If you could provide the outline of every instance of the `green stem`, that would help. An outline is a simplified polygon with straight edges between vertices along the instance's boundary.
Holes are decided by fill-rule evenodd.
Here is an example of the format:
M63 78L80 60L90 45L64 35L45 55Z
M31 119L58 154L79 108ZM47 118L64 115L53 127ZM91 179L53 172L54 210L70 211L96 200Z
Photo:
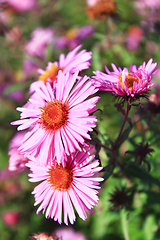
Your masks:
M125 209L122 209L121 212L121 219L122 229L124 237L125 240L131 240L129 239L128 228L128 223L126 217L126 213Z
M125 115L121 128L118 136L114 143L113 147L113 151L115 149L117 145L122 132L126 122L129 112L129 111L131 107L129 103L127 103L126 112L125 110Z

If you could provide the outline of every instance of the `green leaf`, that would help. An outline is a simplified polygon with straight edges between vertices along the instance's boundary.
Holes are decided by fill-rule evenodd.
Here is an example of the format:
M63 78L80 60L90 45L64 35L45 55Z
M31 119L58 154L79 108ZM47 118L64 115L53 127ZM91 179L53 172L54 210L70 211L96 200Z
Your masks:
M115 167L115 166L113 163L112 165L107 168L106 168L105 172L103 176L104 180L104 181L100 183L103 184L111 175L112 174Z
M102 63L100 53L98 46L96 46L92 48L92 57L93 61L92 59L92 65L94 70L102 70L102 66L101 61Z
M153 231L155 224L155 219L154 215L151 215L147 216L147 217L144 224L144 230L146 237L145 239L147 240L151 240L154 239L154 231Z
M149 205L152 204L160 204L160 193L158 192L148 191L146 192L147 196L147 202Z
M155 184L160 187L160 181L157 179L153 177L147 172L141 168L132 163L130 163L126 168L122 170L126 175L132 176L140 179L147 182Z

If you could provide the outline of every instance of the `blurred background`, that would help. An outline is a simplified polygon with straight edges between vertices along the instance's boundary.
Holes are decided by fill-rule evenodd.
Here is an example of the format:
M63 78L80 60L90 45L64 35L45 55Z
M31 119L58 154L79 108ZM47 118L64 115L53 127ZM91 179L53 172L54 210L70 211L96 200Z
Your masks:
M36 207L33 206L35 198L31 194L35 184L28 182L28 170L22 166L21 171L8 171L8 164L9 158L13 154L17 154L11 140L16 135L16 127L9 124L13 121L19 119L19 114L15 107L22 106L27 102L29 95L28 91L30 84L38 79L39 75L36 69L40 68L45 69L49 61L58 61L60 53L66 54L82 43L82 48L92 52L93 59L90 68L82 73L92 77L92 71L98 70L103 71L105 65L110 69L111 62L121 67L129 67L131 63L138 66L151 58L160 65L160 0L87 0L76 1L71 0L0 0L0 240L17 240L22 239L27 240L34 233L44 232L51 234L60 227L58 223L51 219L46 219L42 213L36 216ZM123 162L134 161L134 155L124 154L128 150L133 151L138 143L150 114L154 115L146 141L152 146L153 151L146 147L145 160L142 170L147 170L145 175L143 171L135 172L131 171L122 175L116 168L112 175L112 168L106 172L105 181L99 194L100 201L95 209L95 213L88 217L86 221L81 220L78 216L76 222L72 227L75 231L79 231L89 240L144 240L160 239L160 194L159 190L160 150L160 129L159 125L160 93L160 69L153 77L154 86L149 94L153 94L150 100L153 104L147 112L134 107L131 113L135 128L131 133L129 141L126 134L119 150L119 155ZM120 128L123 117L122 113L117 113L117 108L115 108L112 93L100 92L101 99L98 104L101 111L97 113L98 121L98 128L100 132L108 142L115 139ZM109 158L105 150L101 149L99 155L103 166L107 165ZM142 119L141 123L138 119Z

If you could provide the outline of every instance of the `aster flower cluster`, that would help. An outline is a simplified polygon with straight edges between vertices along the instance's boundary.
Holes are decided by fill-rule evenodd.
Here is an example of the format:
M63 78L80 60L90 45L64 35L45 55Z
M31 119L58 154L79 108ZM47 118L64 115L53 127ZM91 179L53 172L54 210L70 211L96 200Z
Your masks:
M17 131L26 131L22 140L19 145L18 150L28 162L26 165L31 171L29 175L31 182L41 182L32 192L35 196L35 205L40 204L37 214L41 211L45 212L46 218L53 218L61 224L63 222L68 225L68 218L72 225L76 218L74 207L81 219L86 220L87 214L91 213L98 200L98 193L99 185L103 178L93 176L102 170L97 159L93 160L95 155L91 155L93 147L88 149L89 145L85 141L90 138L89 132L96 126L97 118L90 114L97 110L96 104L99 99L99 96L89 97L98 91L92 83L91 79L87 76L81 77L79 72L90 67L91 53L84 50L77 53L81 46L79 46L65 56L61 54L58 62L49 62L46 70L39 69L40 76L38 80L31 84L30 91L32 94L27 103L22 107L16 109L21 112L20 120L11 123L14 125L20 125Z
M127 99L127 107L124 120L120 130L119 134L112 147L102 146L113 155L112 163L117 163L121 167L120 163L116 158L114 151L117 145L124 127L132 102L138 99L144 94L146 94L152 85L151 81L152 77L156 70L156 65L151 58L146 65L145 62L137 68L135 65L130 64L130 69L117 67L112 63L112 72L105 66L106 73L97 70L93 72L96 75L91 78L86 75L82 77L80 74L81 71L89 68L92 56L92 53L85 50L77 51L82 47L80 45L66 55L60 54L59 61L49 62L45 70L38 68L39 79L30 85L30 92L31 96L25 105L16 109L21 112L19 120L12 122L12 125L19 125L17 130L23 133L15 139L20 139L19 144L15 144L18 150L12 145L9 152L10 157L9 164L10 170L18 169L25 165L31 170L29 182L41 182L34 189L32 193L35 198L35 206L38 205L37 214L42 211L46 218L52 218L60 224L63 222L68 226L69 221L72 225L76 219L75 209L81 219L86 220L88 214L93 213L93 207L98 203L98 190L103 179L98 173L104 168L99 166L99 160L94 160L95 155L91 155L93 147L90 147L86 140L92 140L89 133L96 127L97 119L93 114L97 109L96 104L100 97L96 96L90 97L98 91L111 91L114 95L122 98L123 104Z

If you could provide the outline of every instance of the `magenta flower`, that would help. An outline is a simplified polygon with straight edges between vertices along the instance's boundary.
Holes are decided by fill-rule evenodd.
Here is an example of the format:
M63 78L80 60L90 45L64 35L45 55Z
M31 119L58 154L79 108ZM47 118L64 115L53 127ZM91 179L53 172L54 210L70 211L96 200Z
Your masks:
M64 54L60 54L59 61L55 61L54 63L50 62L49 62L47 67L45 71L41 69L38 69L38 71L41 75L40 74L39 80L43 81L46 85L46 82L48 82L52 85L55 80L57 80L57 77L59 70L62 70L65 75L68 71L70 73L74 73L77 71L81 71L89 68L91 59L92 57L92 53L85 50L83 50L78 53L77 52L81 47L81 45L80 45L68 53L66 57L65 56ZM36 81L32 83L30 89L31 92L35 91L39 86L40 81Z
M23 107L16 108L21 112L21 119L12 123L14 125L20 125L17 130L23 130L32 126L32 129L24 136L23 143L19 149L27 157L35 157L39 156L39 160L45 164L51 161L52 157L57 159L58 164L61 163L61 158L63 158L64 151L68 156L75 151L81 149L79 145L84 144L84 138L90 139L88 132L92 130L96 125L97 120L95 116L89 116L89 114L98 109L94 104L98 101L99 97L93 97L86 100L89 96L97 91L87 76L79 78L77 71L74 75L66 74L59 70L56 88L51 88L51 86L48 82L45 86L41 81L41 86L29 100L29 107L27 104Z
M26 131L20 131L22 132L17 132L11 140L9 146L9 153L8 151L9 159L9 165L8 169L11 171L22 171L26 168L25 164L28 162L28 158L24 157L25 156L19 153L21 152L17 149L21 146L22 142L21 144L23 138L26 133Z
M156 69L157 63L152 63L152 59L150 59L147 64L145 62L137 68L136 66L131 64L130 67L130 71L128 71L127 67L122 70L119 66L118 68L112 63L111 65L113 69L113 72L110 72L107 67L105 67L107 74L104 73L98 70L93 72L96 76L93 76L93 82L97 88L98 86L100 91L112 91L114 95L124 96L124 95L133 97L138 94L138 95L142 93L147 92L149 89L153 84L150 83L152 76L155 73Z
M32 172L29 176L30 177L29 182L37 182L42 181L39 185L34 188L33 194L35 194L35 205L41 204L37 210L37 215L43 208L43 214L46 210L45 216L48 218L52 218L60 224L62 223L62 210L64 214L64 223L68 226L68 217L71 224L73 224L76 218L74 211L73 206L81 219L86 220L87 217L86 212L89 214L93 211L92 207L96 206L98 199L97 193L99 192L94 189L99 189L99 182L103 181L103 178L99 177L94 177L93 175L99 172L103 167L98 167L99 163L97 159L93 161L94 155L90 155L92 151L93 147L87 151L87 144L81 150L81 152L75 153L69 156L65 156L67 158L63 167L62 164L56 164L56 168L51 162L48 166L41 165L37 165L37 161L30 161L26 164Z

